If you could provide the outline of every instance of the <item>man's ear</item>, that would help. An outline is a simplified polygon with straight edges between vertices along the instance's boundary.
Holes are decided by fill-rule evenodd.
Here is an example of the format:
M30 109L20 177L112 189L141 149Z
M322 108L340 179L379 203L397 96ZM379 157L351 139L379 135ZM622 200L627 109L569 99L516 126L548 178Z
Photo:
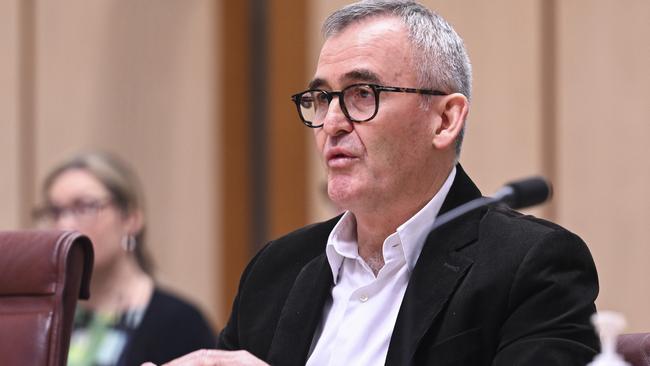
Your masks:
M458 93L455 93L442 97L437 105L440 117L434 131L432 144L436 149L443 150L449 148L450 145L454 145L457 138L464 126L465 120L469 111L469 102L463 94Z

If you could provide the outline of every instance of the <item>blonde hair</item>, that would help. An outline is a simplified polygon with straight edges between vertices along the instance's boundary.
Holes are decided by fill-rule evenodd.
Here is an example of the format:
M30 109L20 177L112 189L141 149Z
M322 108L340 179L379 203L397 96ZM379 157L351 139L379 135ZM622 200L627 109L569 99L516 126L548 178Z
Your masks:
M115 156L106 152L93 151L77 154L59 164L46 176L42 188L43 197L47 199L49 191L54 182L62 173L74 169L80 169L89 173L99 180L109 192L116 207L126 215L138 211L144 212L144 200L141 185L139 180L133 171L126 163ZM145 224L135 236L137 243L134 250L135 257L142 270L151 274L153 267L151 260L147 253L145 245Z

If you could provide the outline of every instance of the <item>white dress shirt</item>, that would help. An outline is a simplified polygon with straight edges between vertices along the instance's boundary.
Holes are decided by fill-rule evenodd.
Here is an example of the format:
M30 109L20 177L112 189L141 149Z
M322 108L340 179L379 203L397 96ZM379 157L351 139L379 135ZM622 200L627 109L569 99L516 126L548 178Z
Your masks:
M349 211L345 213L329 235L326 250L327 259L331 268L334 281L331 300L325 304L321 322L314 335L307 366L372 365L384 365L391 337L401 303L411 274L427 237L453 182L456 172L455 166L444 183L430 202L385 239L382 250L385 263L376 276L358 253L355 216Z

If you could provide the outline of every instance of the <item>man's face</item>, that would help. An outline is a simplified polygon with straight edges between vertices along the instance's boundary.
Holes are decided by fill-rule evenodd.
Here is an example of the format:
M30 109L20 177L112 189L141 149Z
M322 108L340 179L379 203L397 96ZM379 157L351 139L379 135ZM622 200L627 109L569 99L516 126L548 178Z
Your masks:
M340 109L338 97L331 102L323 127L314 130L316 142L328 172L328 193L331 199L341 207L357 213L390 207L417 199L430 199L435 192L431 187L436 165L436 155L432 143L435 119L440 118L433 103L427 111L422 106L422 97L416 94L381 92L378 113L370 122L356 123L348 121ZM310 87L336 92L354 83L371 83L389 86L406 87L418 87L407 31L399 19L389 17L375 17L349 26L342 32L327 39L321 51L315 76Z

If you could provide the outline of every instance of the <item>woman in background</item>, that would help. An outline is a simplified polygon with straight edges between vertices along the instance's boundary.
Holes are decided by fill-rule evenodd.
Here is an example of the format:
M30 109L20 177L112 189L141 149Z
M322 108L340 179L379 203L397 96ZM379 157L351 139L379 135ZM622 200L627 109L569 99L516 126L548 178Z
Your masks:
M47 223L54 228L79 231L89 236L94 246L95 258L91 282L91 298L78 304L67 365L139 365L147 360L162 364L192 351L203 348L215 348L215 335L199 311L191 305L158 287L151 276L151 264L146 254L144 238L145 218L140 186L136 177L124 163L105 153L89 153L76 156L55 168L46 178L42 188L46 203L37 213L38 219Z

